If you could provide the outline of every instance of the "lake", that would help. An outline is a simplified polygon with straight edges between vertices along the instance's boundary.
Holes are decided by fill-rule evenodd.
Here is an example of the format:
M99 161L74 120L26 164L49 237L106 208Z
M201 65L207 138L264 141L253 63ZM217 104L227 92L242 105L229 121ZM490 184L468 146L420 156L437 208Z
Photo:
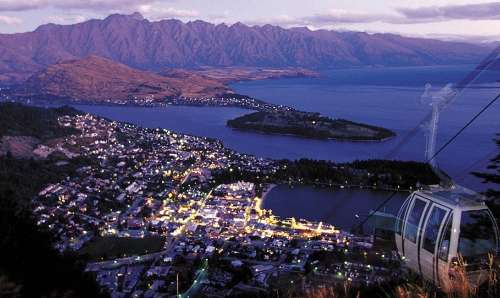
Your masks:
M419 103L424 84L428 82L438 88L449 82L457 82L474 67L473 66L449 66L346 69L323 71L320 78L295 78L240 82L231 86L236 91L271 103L288 105L301 110L320 112L330 117L347 119L385 127L394 130L398 135L395 139L380 143L335 141L331 140L313 140L289 136L267 135L233 130L225 126L226 121L250 112L239 108L191 107L171 106L163 108L104 106L76 106L82 110L117 120L126 121L149 128L162 127L189 134L218 138L228 147L241 152L264 157L293 159L304 158L322 159L343 162L357 159L384 158L423 161L425 140L421 130L393 154L389 154L406 134L415 127L430 110L430 106ZM484 169L488 160L496 154L497 148L492 140L500 128L500 103L490 108L438 156L439 165L459 183L477 190L485 188L479 180L468 174L472 171ZM445 142L499 92L499 84L493 82L500 77L500 72L489 71L479 78L473 88L467 89L442 113L438 134L438 147Z
M292 217L324 222L332 224L345 230L349 230L356 224L365 219L369 212L375 209L391 195L391 192L354 189L341 190L330 188L318 188L310 186L298 186L290 187L287 185L278 185L269 192L263 202L263 208L272 210L274 215L284 218ZM407 197L409 193L398 193L380 210L390 214L396 215L402 203Z

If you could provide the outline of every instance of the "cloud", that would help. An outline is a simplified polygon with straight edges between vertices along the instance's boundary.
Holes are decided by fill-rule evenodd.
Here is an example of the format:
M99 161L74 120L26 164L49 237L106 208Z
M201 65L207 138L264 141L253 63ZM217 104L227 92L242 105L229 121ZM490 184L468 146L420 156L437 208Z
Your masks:
M168 18L176 18L195 17L199 16L198 11L194 10L177 9L170 7L166 7L149 4L145 4L138 7L138 11L143 14L149 19L156 20Z
M273 24L285 27L293 27L311 25L311 22L306 21L305 18L295 18L288 15L279 15L272 18L258 19L245 21L244 23L250 25L260 25L260 26L268 24Z
M128 13L138 11L142 13L147 17L153 20L168 18L175 18L196 17L200 14L195 10L179 9L165 6L165 2L171 2L172 0L82 0L0 0L0 11L21 11L34 10L48 8L52 8L61 10L82 11L88 11L110 13ZM62 15L49 17L49 21L59 23L72 23L82 21L86 19L81 16L71 16Z
M494 35L484 35L476 34L478 35L468 34L449 34L431 33L426 34L415 35L415 37L426 38L430 38L448 41L470 42L475 43L487 43L498 42L500 39L500 34Z
M18 18L9 16L0 15L0 23L3 24L10 25L14 25L21 24L22 22L22 20Z
M49 16L47 19L48 22L59 24L71 24L80 23L86 21L88 18L86 16L80 15L62 15L60 16Z
M68 9L93 10L95 11L108 10L125 10L138 7L141 5L149 4L157 1L155 0L49 0L0 0L0 11L22 11L39 9L53 7L51 8Z
M46 0L1 0L0 3L0 11L20 11L31 10L41 8L44 6L48 5L48 1Z
M452 20L462 19L471 20L498 20L500 17L500 2L490 2L490 3L444 6L438 7L438 6L414 8L401 8L396 10L410 21L425 21L432 22Z
M500 2L492 2L490 3L425 7L413 8L396 8L394 11L386 13L376 13L364 11L346 10L333 9L327 12L303 17L299 17L293 18L288 16L253 22L258 24L266 22L277 24L284 26L300 26L319 27L327 25L352 24L360 24L377 22L391 24L412 24L442 22L456 20L500 20Z
M155 2L155 0L58 0L54 1L51 1L53 7L58 8L89 10L99 11L100 10L115 10L119 11L132 9L132 10L142 5L146 5L150 3Z
M350 11L333 9L326 13L303 17L302 21L308 24L312 25L335 24L365 23L380 22L385 22L394 23L403 21L401 15L396 13L390 14L375 13L360 11Z
M229 22L227 21L231 20L231 16L235 14L230 11L231 10L226 9L222 11L223 12L212 14L214 13L206 15L206 20L212 23L218 24L220 23Z

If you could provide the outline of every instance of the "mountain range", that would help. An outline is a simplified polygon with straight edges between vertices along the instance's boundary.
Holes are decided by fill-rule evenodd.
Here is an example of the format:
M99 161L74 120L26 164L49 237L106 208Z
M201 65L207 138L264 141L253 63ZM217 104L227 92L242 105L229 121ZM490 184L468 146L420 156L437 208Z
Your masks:
M287 29L272 25L250 26L240 23L231 25L221 24L216 25L202 21L184 22L172 19L153 22L143 18L139 13L128 15L113 14L102 20L96 19L72 25L45 24L31 32L12 34L0 34L0 83L9 84L22 82L38 71L58 62L95 55L139 69L157 71L174 67L188 68L241 66L264 67L289 67L324 68L373 65L388 66L474 63L487 53L488 48L474 44L405 37L392 34L371 34L360 32L340 32L328 30L318 30L312 31L306 28L295 28Z

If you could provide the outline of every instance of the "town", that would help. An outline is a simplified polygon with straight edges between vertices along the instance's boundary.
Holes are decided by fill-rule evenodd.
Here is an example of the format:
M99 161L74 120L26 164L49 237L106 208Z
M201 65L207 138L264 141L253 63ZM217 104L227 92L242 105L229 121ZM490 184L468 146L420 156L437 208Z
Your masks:
M62 104L88 104L121 105L157 107L163 107L171 105L194 106L227 107L233 107L251 110L269 112L294 111L294 108L284 105L272 104L244 95L233 93L222 94L217 96L204 96L192 97L180 96L160 98L153 95L143 96L138 96L132 95L126 98L120 99L106 99L98 101L87 100L83 101L75 99L54 99L51 95L45 99L43 96L17 96L12 89L7 87L0 87L0 102L8 102L13 101L26 104L49 104L55 102Z
M212 175L220 170L249 172L264 176L271 175L279 170L280 164L275 161L238 153L226 148L219 141L175 133L165 129L144 129L125 123L111 121L87 114L59 117L60 126L76 128L80 133L65 138L53 147L40 145L36 152L42 157L57 151L69 158L84 158L89 161L73 175L40 191L33 202L38 224L48 227L57 237L57 248L61 251L74 251L89 258L87 271L94 273L98 283L105 287L113 297L215 296L236 295L241 292L259 294L304 292L312 287L348 283L367 287L398 278L400 271L397 254L390 249L374 246L373 236L361 237L328 224L292 218L280 218L262 208L262 201L273 184L238 181L219 183ZM134 252L129 250L138 243L140 247Z

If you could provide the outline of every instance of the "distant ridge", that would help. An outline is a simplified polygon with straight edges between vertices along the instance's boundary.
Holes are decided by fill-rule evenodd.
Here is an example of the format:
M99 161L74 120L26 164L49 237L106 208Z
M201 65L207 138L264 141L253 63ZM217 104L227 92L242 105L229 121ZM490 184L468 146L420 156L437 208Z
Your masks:
M472 44L406 37L390 34L370 34L359 32L340 32L324 30L312 31L306 28L296 28L286 29L273 25L253 26L237 23L230 26L223 24L216 25L202 21L184 22L173 19L150 22L137 13L130 15L113 14L102 20L96 19L73 25L46 24L39 27L33 32L13 34L0 34L0 82L7 83L19 82L47 66L63 60L79 58L96 55L136 68L150 70L160 70L167 67L240 66L327 68L345 66L379 65L386 66L449 64L472 63L476 62L487 52L487 48Z
M204 96L211 96L230 93L229 89L219 82L201 75L187 73L183 75L171 74L167 77L146 71L138 70L102 57L94 56L89 56L81 59L68 60L51 65L33 75L23 84L16 87L13 93L17 96L32 98L43 98L100 102L124 102L135 100L143 101L147 99L151 101L164 100L165 97L172 97L185 96L189 97Z

